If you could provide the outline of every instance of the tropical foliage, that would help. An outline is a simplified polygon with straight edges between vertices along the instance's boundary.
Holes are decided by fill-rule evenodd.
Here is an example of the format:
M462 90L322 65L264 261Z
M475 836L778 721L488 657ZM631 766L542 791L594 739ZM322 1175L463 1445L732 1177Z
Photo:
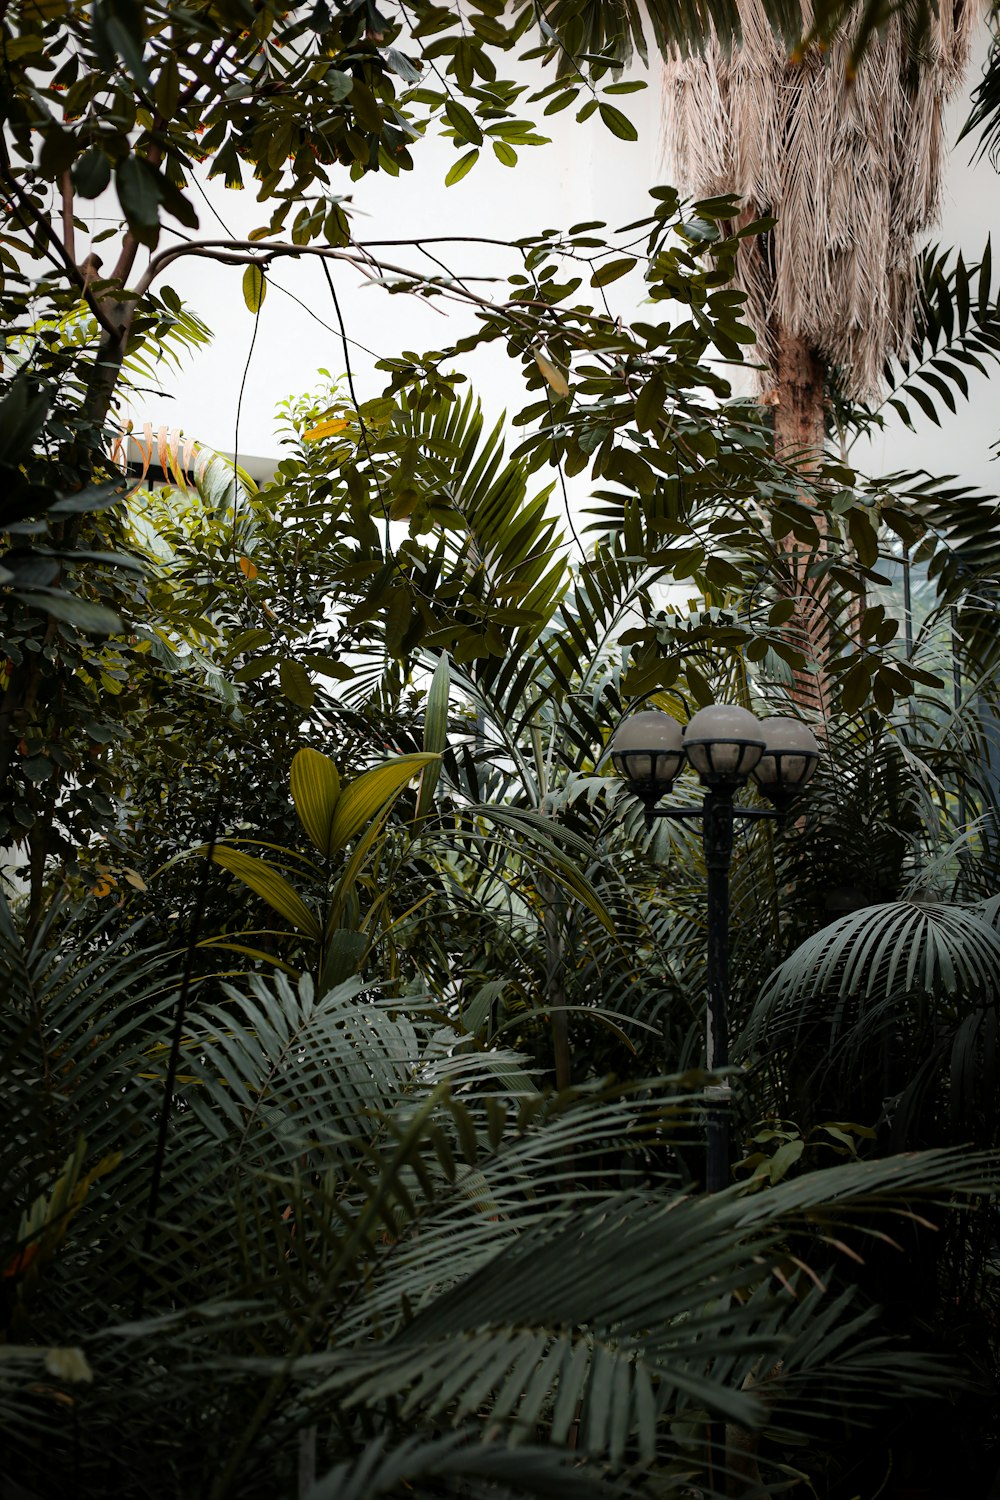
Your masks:
M726 368L755 357L734 272L767 231L727 193L692 205L659 187L639 224L549 231L511 246L509 282L491 298L402 263L394 289L463 300L469 323L449 349L387 356L380 393L334 383L285 407L285 454L267 483L164 434L158 488L123 474L115 402L208 333L161 279L181 253L232 262L254 312L280 256L374 264L354 235L336 176L404 170L428 129L455 139L454 182L488 144L506 166L539 137L523 106L594 113L627 140L614 65L650 26L658 48L737 34L737 6L608 8L477 5L466 19L434 5L185 9L116 3L4 11L5 364L0 414L3 841L21 885L0 894L0 1320L0 1425L11 1480L28 1496L638 1496L986 1494L998 1464L996 1239L998 1050L996 504L940 475L862 475L851 443L894 413L916 423L957 404L1000 347L989 249L975 264L935 249L917 264L912 344L884 373L885 407L854 402L831 371L828 434L840 452L804 468L775 446L766 410L733 396ZM742 823L732 873L733 1073L722 1081L704 1072L705 858L691 821L651 827L602 758L622 714L647 699L679 718L719 699L811 717L824 737L824 763L789 827ZM268 223L248 242L162 241L166 221L194 230L196 165L233 184L253 170ZM522 367L527 403L491 429L463 376L463 358L491 343ZM74 203L114 186L122 210L111 271L78 251ZM732 1087L733 1183L703 1194L706 1113L720 1081ZM851 29L843 60L862 64L878 9L817 6L808 41ZM529 102L498 76L494 56L524 42L554 63L552 82ZM618 315L615 286L634 270L646 275L643 316ZM802 631L802 581L818 582L823 627ZM777 36L803 41L801 11L765 8ZM899 22L917 54L931 11L914 5Z

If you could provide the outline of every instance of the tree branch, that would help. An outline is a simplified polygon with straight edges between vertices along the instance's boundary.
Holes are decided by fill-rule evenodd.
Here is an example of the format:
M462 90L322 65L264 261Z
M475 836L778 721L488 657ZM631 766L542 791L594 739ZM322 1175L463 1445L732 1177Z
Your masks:
M34 241L39 251L66 273L106 334L117 338L119 331L89 289L86 279L65 245L55 232L45 216L38 212L11 172L6 150L0 140L0 178L11 197L13 210L24 228Z
M69 259L76 265L77 259L75 240L74 209L74 194L70 172L66 170L62 175L61 184L63 227L63 242Z

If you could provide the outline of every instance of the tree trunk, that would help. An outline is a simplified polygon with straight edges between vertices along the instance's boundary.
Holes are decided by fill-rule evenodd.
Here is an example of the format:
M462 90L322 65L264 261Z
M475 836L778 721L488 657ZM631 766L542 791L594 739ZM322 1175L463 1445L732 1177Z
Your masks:
M554 883L544 878L538 881L538 893L543 905L543 926L546 973L545 991L550 1017L556 1087L561 1092L572 1085L572 1057L566 1008L567 1000L565 984L565 946L563 928L563 898Z
M781 329L777 338L777 403L774 410L774 445L776 456L795 461L805 469L814 468L822 457L825 440L824 416L825 368L819 356L803 339Z
M775 342L777 352L774 415L774 448L776 456L808 474L822 462L825 440L825 365L818 353L801 337L779 328ZM815 712L822 721L828 718L831 708L830 682L824 666L831 650L830 627L825 603L826 583L808 575L808 565L814 555L792 536L783 544L788 550L788 590L798 603L793 621L808 667L795 671L791 692L792 701ZM815 515L821 549L827 534L823 516Z

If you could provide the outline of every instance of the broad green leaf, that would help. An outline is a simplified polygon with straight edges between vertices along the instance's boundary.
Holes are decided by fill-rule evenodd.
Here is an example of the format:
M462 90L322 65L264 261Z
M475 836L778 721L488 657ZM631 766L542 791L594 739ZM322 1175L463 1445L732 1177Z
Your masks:
M312 706L315 695L315 689L305 669L299 662L289 658L282 661L279 668L279 679L282 692L292 702L305 711L309 710Z
M768 615L768 624L772 627L777 627L786 624L794 617L797 607L795 599L780 599L771 608Z
M319 674L336 680L347 681L351 680L354 675L352 668L344 661L316 653L307 652L302 654L301 660Z
M244 299L249 310L254 314L258 313L265 299L267 288L265 275L261 267L255 263L246 267L242 281Z
M318 850L325 855L333 853L330 838L333 820L340 793L340 779L336 767L330 758L310 748L302 748L294 757L291 769L291 792L296 812L304 829Z
M638 263L636 257L628 256L613 260L599 267L592 275L590 284L594 287L603 287L629 273Z
M72 625L87 634L111 635L120 634L123 628L121 620L115 612L106 607L58 590L36 589L17 591L17 597L29 607Z
M356 974L369 946L367 934L344 928L337 928L327 939L322 966L319 977L319 990L322 995Z
M661 376L654 372L643 387L636 400L635 409L636 425L640 431L646 431L652 428L663 412L666 395L666 386Z
M134 155L129 155L121 163L116 172L116 186L123 211L131 229L144 244L153 244L158 230L159 197L155 171L146 161Z
M445 113L448 120L460 138L478 146L483 143L483 133L477 121L469 109L456 100L450 99L445 106Z
M599 106L600 115L605 124L612 133L619 138L628 141L636 141L638 137L637 130L630 120L620 110L602 101Z
M264 900L298 930L313 941L318 941L321 934L320 923L288 881L266 861L254 858L239 850L224 844L216 844L210 853L213 861L228 870ZM197 852L206 856L209 852L209 846L203 845Z
M331 828L329 846L332 851L341 849L369 823L383 807L397 795L415 774L440 758L435 754L418 753L396 757L362 774L342 790Z
M451 167L445 178L445 186L451 186L457 183L471 170L478 160L480 153L478 147L466 153Z
M878 557L878 538L876 530L865 511L854 509L849 512L847 519L850 538L862 566L870 568L876 564Z
M330 68L324 76L324 88L334 102L340 102L349 96L352 90L354 83L353 75L342 70Z
M72 168L72 175L74 187L80 196L87 199L97 198L109 186L111 175L111 163L105 152L100 147L92 146L77 159Z

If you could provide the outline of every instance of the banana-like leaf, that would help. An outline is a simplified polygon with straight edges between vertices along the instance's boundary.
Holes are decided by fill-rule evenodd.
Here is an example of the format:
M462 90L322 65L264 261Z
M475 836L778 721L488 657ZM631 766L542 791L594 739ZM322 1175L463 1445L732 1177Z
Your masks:
M415 774L439 759L437 754L419 753L394 757L363 773L343 789L334 816L330 831L329 842L331 852L339 851L389 803L398 795Z
M210 851L213 861L231 872L304 935L315 941L319 940L321 933L320 925L316 917L288 881L265 860L253 858L240 850L218 842ZM196 851L204 855L209 854L209 846L205 845Z
M335 814L340 795L340 777L331 758L307 747L300 750L293 759L291 770L291 793L296 812L305 831L320 852L328 856L334 852L331 836Z
M403 791L401 785L379 810L352 851L333 895L327 918L327 931L332 932L343 923L345 909L351 896L356 879L370 852L380 835L395 799ZM365 925L370 925L377 908L367 914Z

